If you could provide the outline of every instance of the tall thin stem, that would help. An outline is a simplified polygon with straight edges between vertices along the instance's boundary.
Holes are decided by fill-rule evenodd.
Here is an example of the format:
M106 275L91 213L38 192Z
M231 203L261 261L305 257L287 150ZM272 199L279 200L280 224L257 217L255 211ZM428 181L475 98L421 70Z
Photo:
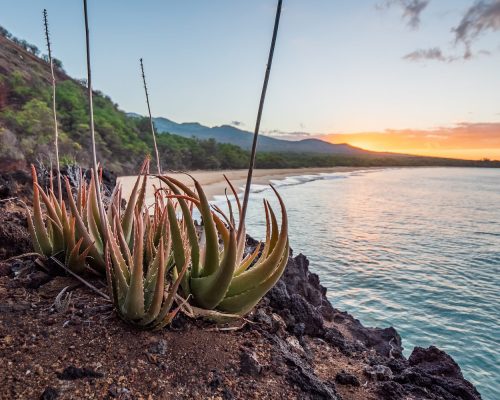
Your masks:
M143 59L141 57L140 59L140 63L143 82L145 92L148 111L150 126L153 139L153 141L156 157L158 174L161 175L161 168L159 154L156 140L156 136L150 107L149 96L147 87L146 80L143 63Z
M57 178L58 194L60 203L62 203L62 189L60 167L59 155L58 138L58 127L56 107L56 83L52 56L50 39L48 25L47 11L45 8L43 11L44 24L46 41L48 52L49 63L51 72L52 84L52 107L54 123L54 142L56 162L57 172Z
M83 0L85 25L86 43L87 78L87 83L89 107L89 121L92 146L92 157L94 174L93 175L95 183L98 206L101 222L101 223L105 224L107 220L102 198L97 159L96 151L95 132L94 122L93 101L92 80L91 73L90 50L89 27L88 21L87 0ZM106 229L103 225L102 230L103 234L106 235Z
M241 216L240 217L238 232L238 240L239 240L242 232L247 210L251 185L255 163L257 144L263 108L269 79L270 75L276 41L280 19L282 6L282 0L279 0L277 7L273 33L266 71L262 90L254 133L249 166L243 200Z

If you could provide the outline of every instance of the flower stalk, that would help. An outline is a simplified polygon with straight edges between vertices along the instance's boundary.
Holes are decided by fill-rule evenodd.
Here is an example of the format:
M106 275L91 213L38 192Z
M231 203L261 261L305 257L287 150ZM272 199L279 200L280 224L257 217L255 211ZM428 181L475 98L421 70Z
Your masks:
M278 2L274 26L273 33L265 76L260 99L253 139L249 166L245 188L238 232L242 233L248 205L250 191L255 163L258 138L262 114L271 70L277 36L282 8L282 0L278 0Z
M154 125L151 112L150 105L148 90L146 80L144 69L143 60L144 59L140 58L140 62L141 72L145 94L148 111L149 120L150 124L151 131L155 152L157 167L158 176L162 174L161 169L161 164L159 156Z
M56 162L57 174L57 181L59 203L63 202L62 201L62 188L60 168L59 152L58 137L59 139L56 105L56 82L55 78L53 61L52 56L52 52L49 32L48 23L48 18L47 11L45 8L43 11L44 27L46 42L48 53L48 57L50 68L51 73L52 93L52 108L54 124L54 145Z
M89 125L91 137L92 149L92 162L94 174L93 173L98 205L98 210L100 217L100 219L103 224L107 223L102 197L101 188L98 175L99 173L96 150L95 130L94 119L93 101L92 78L91 68L90 49L90 41L88 15L87 0L83 0L84 16L85 27L86 49L87 80L88 99L89 111ZM101 226L105 236L107 231Z

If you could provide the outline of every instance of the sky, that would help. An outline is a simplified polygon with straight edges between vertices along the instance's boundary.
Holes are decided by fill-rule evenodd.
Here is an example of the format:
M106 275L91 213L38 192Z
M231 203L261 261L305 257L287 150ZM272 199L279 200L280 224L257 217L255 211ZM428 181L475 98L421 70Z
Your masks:
M317 136L333 142L347 142L369 149L466 158L500 158L500 0L285 0L261 128L263 133L289 139ZM147 112L139 69L139 58L143 56L149 87L152 113L179 122L198 122L210 126L230 124L253 131L272 32L276 0L191 0L105 1L89 0L89 10L94 88L106 93L124 110L143 114ZM48 9L54 56L62 60L67 73L76 78L85 78L84 32L81 1L46 0L2 0L0 24L17 36L44 49L42 18L43 7Z

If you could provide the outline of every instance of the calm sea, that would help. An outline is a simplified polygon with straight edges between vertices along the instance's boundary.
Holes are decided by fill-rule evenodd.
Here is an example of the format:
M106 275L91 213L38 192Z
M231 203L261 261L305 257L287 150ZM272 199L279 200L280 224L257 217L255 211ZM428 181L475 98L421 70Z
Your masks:
M291 244L296 254L301 251L311 260L311 270L319 274L322 284L328 288L328 296L335 307L350 312L368 326L394 326L402 336L406 356L417 345L424 347L435 345L449 353L460 364L465 377L474 383L486 400L500 400L500 170L463 168L404 168L289 178L276 184L285 200L289 214ZM272 198L271 192L257 186L252 196L248 219L249 233L256 237L264 237L262 197Z

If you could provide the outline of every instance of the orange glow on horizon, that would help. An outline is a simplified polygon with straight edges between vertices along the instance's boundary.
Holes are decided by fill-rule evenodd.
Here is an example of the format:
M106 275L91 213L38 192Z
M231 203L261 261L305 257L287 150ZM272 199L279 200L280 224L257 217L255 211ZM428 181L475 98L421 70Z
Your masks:
M455 158L475 160L486 158L494 160L500 160L500 123L474 124L463 123L451 128L441 128L427 131L407 130L392 130L384 132L341 134L331 134L319 137L323 140L333 143L347 143L353 146L368 150L380 152L388 152L437 157Z

